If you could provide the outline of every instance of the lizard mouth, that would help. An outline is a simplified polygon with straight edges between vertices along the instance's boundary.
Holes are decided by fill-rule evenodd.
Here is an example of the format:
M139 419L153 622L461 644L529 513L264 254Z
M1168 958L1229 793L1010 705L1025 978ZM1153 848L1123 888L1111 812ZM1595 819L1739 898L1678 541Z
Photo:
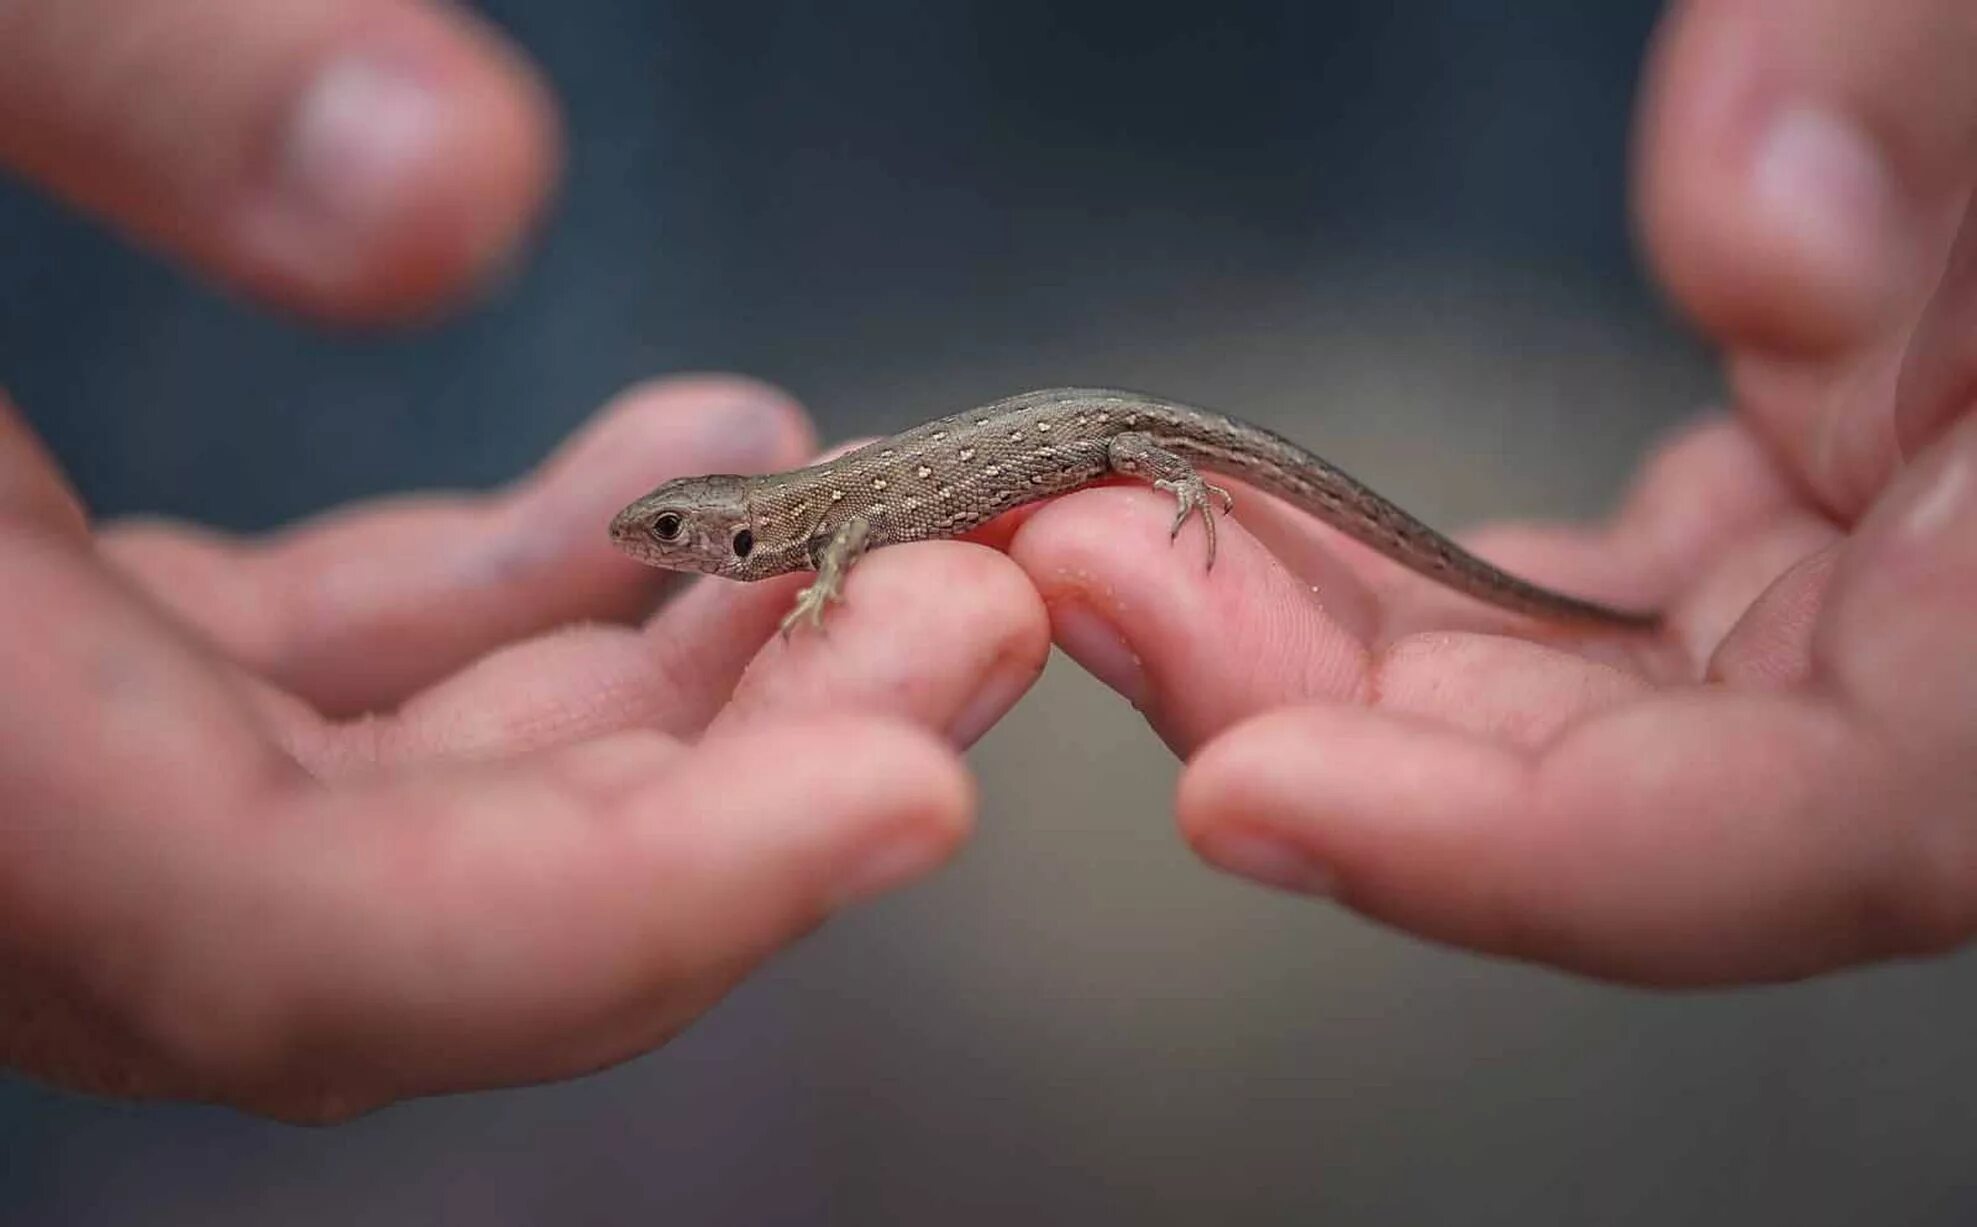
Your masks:
M641 562L653 565L662 565L658 552L648 538L641 523L628 509L614 517L609 526L609 537L614 546L622 552Z

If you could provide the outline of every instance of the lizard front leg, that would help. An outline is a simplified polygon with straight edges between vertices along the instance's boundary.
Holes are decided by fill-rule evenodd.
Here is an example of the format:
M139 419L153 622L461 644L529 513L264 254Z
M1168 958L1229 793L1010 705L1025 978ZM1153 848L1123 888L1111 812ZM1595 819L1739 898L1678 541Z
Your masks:
M1205 481L1188 460L1161 447L1152 435L1129 431L1113 437L1108 443L1107 462L1112 471L1145 479L1156 489L1171 493L1177 498L1177 510L1170 532L1170 540L1175 539L1190 516L1198 514L1204 526L1207 550L1207 567L1212 568L1216 553L1216 532L1213 514L1213 499L1220 498L1225 513L1234 507L1233 497L1228 490Z
M796 625L805 620L821 632L823 614L828 605L841 600L844 580L850 568L864 552L870 538L871 524L864 516L852 516L826 538L820 537L813 542L812 558L816 573L815 582L800 591L794 606L781 622L780 633L785 640Z

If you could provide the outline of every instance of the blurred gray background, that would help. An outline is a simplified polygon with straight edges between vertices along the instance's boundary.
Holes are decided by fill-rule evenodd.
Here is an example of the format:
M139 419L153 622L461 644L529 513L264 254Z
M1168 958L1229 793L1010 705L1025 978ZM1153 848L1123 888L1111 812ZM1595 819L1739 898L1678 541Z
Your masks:
M1623 187L1629 110L1655 3L1181 3L987 0L852 5L493 0L483 6L542 62L568 107L571 176L536 256L483 310L414 336L326 338L224 302L21 191L0 184L0 372L100 512L159 510L251 530L379 490L492 483L520 471L621 385L660 371L723 367L780 380L812 405L829 436L876 431L1038 383L1109 382L1198 399L1280 425L1444 525L1485 516L1593 512L1611 500L1643 446L1710 395L1710 368L1657 305L1629 248ZM1126 707L1057 659L1034 695L973 754L985 788L980 836L949 873L813 936L663 1052L576 1084L407 1105L330 1132L289 1129L214 1110L95 1103L0 1079L0 1223L17 1224L1204 1222L1972 1223L1977 1217L1973 959L1858 973L1791 988L1701 996L1634 994L1422 946L1320 905L1266 894L1198 867L1171 831L1172 762Z

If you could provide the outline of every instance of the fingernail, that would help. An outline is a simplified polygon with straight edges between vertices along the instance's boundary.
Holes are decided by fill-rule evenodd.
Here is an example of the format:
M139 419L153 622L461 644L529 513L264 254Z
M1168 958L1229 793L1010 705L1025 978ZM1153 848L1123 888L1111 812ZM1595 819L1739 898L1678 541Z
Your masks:
M1196 851L1206 860L1224 870L1275 888L1308 895L1330 895L1335 890L1335 878L1328 868L1299 845L1271 834L1252 831L1222 831L1203 836L1196 841Z
M342 245L362 241L402 207L403 196L441 141L446 101L409 65L384 57L358 53L331 62L305 90L290 117L277 166L274 204L283 224L305 236Z
M1054 636L1058 644L1081 666L1136 707L1140 706L1144 697L1145 681L1142 662L1112 624L1087 605L1078 601L1066 600L1052 603L1050 610Z
M833 910L858 905L894 890L929 873L947 858L949 847L948 841L917 828L910 831L894 833L865 849L851 861L848 871L839 878L828 902Z
M1013 707L1040 675L1042 669L1022 670L1000 668L988 676L974 694L949 724L948 734L951 741L961 748L969 747L982 736Z
M1782 107L1761 131L1755 146L1752 168L1758 200L1774 226L1837 285L1855 288L1864 296L1891 296L1902 288L1910 258L1905 250L1899 186L1878 145L1860 123L1820 105Z

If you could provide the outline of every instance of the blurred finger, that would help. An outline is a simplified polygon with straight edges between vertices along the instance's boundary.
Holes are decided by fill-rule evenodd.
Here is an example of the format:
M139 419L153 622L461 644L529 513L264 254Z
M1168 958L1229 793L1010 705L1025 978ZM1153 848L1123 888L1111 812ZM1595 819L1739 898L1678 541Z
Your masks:
M6 783L4 820L0 820L0 966L6 969L7 991L0 994L0 1060L57 1075L101 1075L101 1063L72 1055L72 1046L89 1039L130 1038L121 1024L105 1025L105 1000L141 1012L150 970L139 947L200 883L177 873L172 849L211 846L222 823L271 788L293 785L300 774L261 733L251 706L218 676L201 652L82 551L40 529L5 522L0 530L0 660L0 779Z
M1711 562L1726 544L1748 530L1803 506L1803 501L1773 457L1744 421L1717 413L1681 427L1650 456L1613 523L1603 547L1630 567L1650 572L1654 586L1672 591Z
M927 872L951 854L970 822L971 790L952 752L922 735L875 721L838 720L757 728L687 754L652 734L630 734L519 762L329 789L312 785L270 793L253 813L234 813L226 840L135 841L118 865L141 878L195 884L164 927L94 910L102 893L74 901L69 919L84 945L125 952L96 985L110 1002L141 1002L130 1033L141 1039L134 1065L44 1055L127 1093L199 1095L298 1120L336 1120L402 1096L570 1076L630 1056L667 1040L760 960L837 911Z
M1899 379L1895 422L1899 446L1905 458L1917 457L1956 421L1977 409L1977 206L1966 216L1948 267L1912 337Z
M1334 894L1350 905L1431 937L1609 976L1667 984L1796 977L1868 959L1948 950L1977 931L1977 841L1970 802L1977 790L1967 750L1977 732L1967 628L1977 607L1977 420L1955 430L1904 475L1849 542L1788 567L1729 633L1713 665L1715 683L1593 709L1544 740L1456 719L1430 705L1431 720L1339 707L1278 713L1235 729L1202 752L1182 782L1182 824L1205 857L1238 873L1295 889ZM1524 668L1519 686L1542 683L1540 670Z
M557 156L552 107L532 70L464 7L391 0L17 0L0 7L0 161L157 248L281 306L338 319L397 317L429 310L509 259L544 200Z
M502 643L575 619L629 619L642 611L663 575L620 556L603 530L617 508L665 477L687 472L758 471L796 463L809 447L808 431L800 410L779 393L744 379L699 378L655 382L623 395L532 476L497 496L418 500L342 512L260 543L243 544L176 526L130 525L105 536L109 554L240 662L334 715L386 707Z
M1687 0L1671 10L1653 58L1640 142L1640 205L1649 251L1677 297L1724 342L1766 351L1827 352L1863 345L1905 323L1931 279L1961 211L1977 149L1977 78L1968 68L1977 47L1977 22L1963 0L1896 0L1867 8L1845 0Z
M4 393L0 390L0 518L53 533L79 546L88 543L87 516L72 488L27 421Z
M1905 747L1945 753L1945 766L1967 777L1973 771L1969 755L1952 751L1977 742L1977 653L1971 650L1969 629L1977 622L1977 417L1966 418L1910 467L1862 525L1835 564L1812 653L1821 677L1835 684ZM1977 798L1977 777L1960 796Z
M1430 938L1613 978L1683 984L1794 977L1919 946L1901 905L1909 851L1874 823L1859 821L1886 778L1840 717L1789 697L1685 694L1627 706L1587 723L1537 757L1491 738L1379 712L1334 708L1282 711L1242 726L1205 749L1183 776L1178 810L1187 839L1210 862L1269 885L1334 897L1356 909Z

